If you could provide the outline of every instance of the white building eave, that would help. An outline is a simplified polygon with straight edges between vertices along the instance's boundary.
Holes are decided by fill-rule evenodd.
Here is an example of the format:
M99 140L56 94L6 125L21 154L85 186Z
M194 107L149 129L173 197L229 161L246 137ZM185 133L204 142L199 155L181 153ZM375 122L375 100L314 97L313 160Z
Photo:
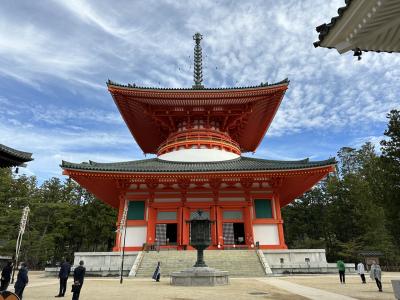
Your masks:
M359 49L363 51L392 52L400 52L400 0L353 0L342 16L338 18L334 24L328 24L329 28L329 32L324 36L320 44L321 47L334 48L341 54L351 50Z

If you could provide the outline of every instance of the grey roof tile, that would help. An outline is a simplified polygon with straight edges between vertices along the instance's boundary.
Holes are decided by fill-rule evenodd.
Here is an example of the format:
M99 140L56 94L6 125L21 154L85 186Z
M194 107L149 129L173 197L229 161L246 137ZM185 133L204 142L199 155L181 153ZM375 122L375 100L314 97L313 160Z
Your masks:
M319 39L317 42L313 42L315 47L321 46L320 45L324 39L328 34L331 28L335 26L336 22L341 18L344 13L348 8L351 4L352 0L345 0L345 6L338 9L338 16L332 17L330 23L326 24L326 23L320 25L316 27L316 30L319 34Z
M109 86L114 86L133 89L155 90L176 91L189 91L193 90L200 91L227 90L244 89L250 89L264 87L274 86L284 84L286 84L290 82L287 77L285 79L279 82L274 83L262 82L258 85L254 86L230 87L216 88L207 88L205 87L201 89L187 88L171 88L151 87L139 86L135 84L128 84L126 85L117 83L108 79L107 84Z
M32 155L32 153L20 151L10 147L0 144L0 167L5 167L20 166L24 164L26 162L31 161L33 160Z
M110 172L154 173L163 173L168 172L172 173L191 172L218 172L225 171L229 172L238 171L257 171L280 170L287 170L304 169L323 166L333 165L337 163L334 158L321 161L309 161L309 159L294 161L290 161L268 160L241 156L240 158L225 161L211 162L177 162L162 160L157 158L141 160L121 162L111 163L99 163L91 161L80 163L74 163L63 161L60 166L64 169L83 170L89 171Z

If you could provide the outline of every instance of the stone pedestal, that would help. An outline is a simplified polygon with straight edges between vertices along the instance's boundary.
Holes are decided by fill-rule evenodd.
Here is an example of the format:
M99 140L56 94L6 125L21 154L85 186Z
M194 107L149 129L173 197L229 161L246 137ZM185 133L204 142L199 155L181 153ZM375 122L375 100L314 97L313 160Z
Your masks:
M392 285L394 293L396 299L400 299L400 280L391 280Z
M182 286L208 286L225 285L229 284L229 276L228 271L223 271L207 267L193 267L191 268L177 272L173 272L171 275L171 285Z

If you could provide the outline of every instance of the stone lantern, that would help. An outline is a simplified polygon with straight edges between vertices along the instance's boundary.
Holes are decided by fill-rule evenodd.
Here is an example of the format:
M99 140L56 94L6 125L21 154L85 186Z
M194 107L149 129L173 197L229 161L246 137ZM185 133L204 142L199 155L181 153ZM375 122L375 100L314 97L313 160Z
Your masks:
M205 216L203 211L198 210L188 223L190 224L190 245L197 250L197 259L196 263L193 267L207 267L204 261L204 250L210 245L211 241L211 222L208 217Z
M211 222L202 210L198 210L188 222L190 226L190 245L197 250L197 260L194 266L191 268L176 272L171 272L171 284L181 286L206 286L225 285L229 283L229 275L227 271L223 271L208 267L204 261L204 251L211 243Z

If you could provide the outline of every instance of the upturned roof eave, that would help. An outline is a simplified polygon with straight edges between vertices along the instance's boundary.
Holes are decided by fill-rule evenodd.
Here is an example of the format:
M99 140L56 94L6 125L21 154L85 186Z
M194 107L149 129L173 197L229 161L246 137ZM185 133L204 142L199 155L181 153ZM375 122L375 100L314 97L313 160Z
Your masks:
M64 171L92 173L113 174L140 176L153 176L156 174L161 176L174 174L176 175L181 174L190 175L213 173L217 174L236 173L272 173L293 172L313 170L330 167L336 167L337 163L335 159L328 159L328 160L312 162L303 162L311 165L307 166L302 166L294 167L288 166L285 169L284 165L292 162L282 162L282 168L277 168L269 169L265 168L243 169L238 168L234 169L225 169L221 168L220 170L216 169L192 170L175 170L167 171L163 170L161 171L154 169L150 171L146 170L141 171L137 170L130 171L121 169L117 170L113 170L104 166L99 166L97 167L89 163L79 164L63 161L60 166ZM177 162L176 165L185 164L184 162ZM301 163L306 160L302 160L294 163Z
M215 92L221 92L225 91L230 92L235 91L258 90L274 88L282 86L287 86L291 82L286 78L280 82L274 83L262 83L259 85L253 86L235 87L213 88L204 88L200 89L188 88L166 88L150 87L138 86L134 84L132 86L131 84L125 85L121 84L108 80L106 84L109 89L112 88L123 90L128 90L146 92L157 92L174 93L178 92L187 93L187 92L192 93L202 93L206 92L210 93Z
M400 52L397 33L400 24L398 20L400 5L396 0L383 1L377 0L372 1L356 0L345 0L345 6L338 9L338 15L332 18L329 23L322 24L316 27L316 31L319 33L318 39L314 44L315 47L321 47L331 49L335 49L341 54L351 51L358 53L362 52L393 53Z
M120 175L124 177L130 176L135 177L135 176L142 177L166 176L179 175L194 175L192 176L200 175L213 174L217 175L236 174L266 174L264 175L273 174L279 174L279 176L285 175L286 172L288 175L292 175L294 173L304 171L316 171L320 169L325 169L329 167L335 168L337 164L331 164L333 165L328 165L312 167L293 169L285 169L263 170L238 170L216 171L215 170L209 171L186 171L156 172L136 172L114 171L105 171L95 170L81 169L63 168L64 171L77 172L97 174L101 173L104 174ZM64 175L70 175L65 173Z
M332 17L329 23L324 23L316 27L316 31L319 33L318 40L319 41L314 42L314 46L317 47L326 47L326 45L323 45L326 39L330 32L348 9L350 6L353 0L345 0L345 6L338 8L337 13L338 11L338 15L334 17Z
M24 162L33 161L32 154L33 153L21 151L4 145L2 144L0 144L0 152L2 152L14 158L17 160Z

